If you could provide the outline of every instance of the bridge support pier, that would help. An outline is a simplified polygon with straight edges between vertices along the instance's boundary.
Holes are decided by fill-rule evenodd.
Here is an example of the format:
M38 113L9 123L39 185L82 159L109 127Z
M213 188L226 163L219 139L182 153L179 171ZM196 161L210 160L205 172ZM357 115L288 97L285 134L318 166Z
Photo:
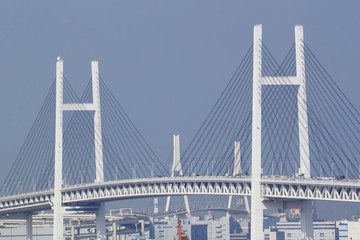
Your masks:
M144 236L145 232L145 225L144 220L140 220L139 222L140 222L141 231L140 232L140 236Z
M27 215L26 222L26 239L28 240L32 240L33 238L32 239L33 233L33 227L32 214L28 214L30 215Z
M73 225L71 228L71 236L72 238L70 239L75 239L75 228Z
M96 230L97 240L106 240L106 226L105 209L105 203L101 202L99 206L96 213Z
M117 224L118 223L114 222L112 228L113 226L113 233L112 240L117 240Z
M230 194L228 201L228 209L232 208L231 207L232 200L232 196ZM228 211L226 215L229 216L230 216L230 212Z
M304 200L301 209L301 229L303 237L304 240L309 240L313 239L313 223L312 206L312 202L309 200Z
M251 239L256 240L262 240L264 239L263 226L263 212L265 208L264 204L260 198L254 198L252 195L251 204Z

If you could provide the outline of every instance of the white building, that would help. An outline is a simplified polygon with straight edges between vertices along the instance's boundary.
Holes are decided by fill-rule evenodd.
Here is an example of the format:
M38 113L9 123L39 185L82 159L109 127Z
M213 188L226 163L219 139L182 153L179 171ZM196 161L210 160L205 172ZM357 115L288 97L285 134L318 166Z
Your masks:
M338 229L339 233L339 240L360 240L360 222L359 220L357 221L338 221L337 224Z
M206 215L202 221L200 218L195 216L181 220L182 229L184 233L186 233L190 240L192 235L191 228L193 226L206 226L204 233L208 240L230 240L230 217L223 217L219 219L214 219L213 215ZM154 231L156 240L173 240L175 236L177 240L177 234L178 218L171 218L169 219L165 219L158 221L154 221Z
M264 240L275 240L279 239L278 236L279 238L278 234L279 236L279 232L275 231L270 231L270 229L264 229ZM282 239L284 239L283 237Z
M6 226L2 225L1 227L0 234L0 239L7 240L11 239L14 240L22 240L26 238L26 226L25 224L18 221L15 224L15 221L7 221L7 225ZM52 238L52 227L48 224L42 224L44 225L39 225L33 226L33 240L47 240Z
M147 217L142 214L135 214L131 212L124 212L120 211L113 211L106 215L107 223L107 234L109 240L122 239L126 237L126 239L144 239L149 238L149 227L150 223ZM78 214L74 213L67 213L64 218L65 236L65 240L86 239L96 239L96 233L95 214L87 213L89 214L81 213ZM53 233L53 214L48 212L43 212L32 216L32 232L33 240L47 240L52 239ZM0 219L0 240L4 239L5 240L22 240L26 238L26 223L25 219ZM147 228L145 230L145 224Z
M348 222L346 221L337 221L336 225L338 229L338 234L339 240L348 240Z
M337 231L336 227L334 223L334 222L329 221L326 221L322 222L315 222L313 223L314 235L314 240L334 240L336 239ZM284 239L287 240L299 240L303 239L303 236L301 232L301 223L299 222L287 222L286 220L282 220L276 224L276 230L280 232L284 232Z

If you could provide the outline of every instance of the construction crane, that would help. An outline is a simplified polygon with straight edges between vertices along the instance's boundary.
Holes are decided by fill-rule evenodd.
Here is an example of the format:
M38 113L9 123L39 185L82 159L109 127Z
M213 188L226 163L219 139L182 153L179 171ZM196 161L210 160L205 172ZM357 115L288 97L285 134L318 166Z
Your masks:
M189 238L182 230L181 221L182 220L178 219L178 233L177 231L178 240L189 240ZM176 238L173 239L176 240Z

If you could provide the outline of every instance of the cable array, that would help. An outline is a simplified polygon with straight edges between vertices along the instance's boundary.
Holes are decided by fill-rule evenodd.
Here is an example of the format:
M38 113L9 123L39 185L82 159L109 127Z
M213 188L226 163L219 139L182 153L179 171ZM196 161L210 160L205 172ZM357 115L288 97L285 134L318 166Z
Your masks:
M308 123L304 122L305 116L298 116L298 107L306 108L298 102L298 86L290 85L279 85L277 75L290 82L290 77L296 75L295 46L292 46L283 61L279 64L264 43L262 43L262 75L267 77L274 85L262 86L262 166L264 175L295 176L300 166L300 149L307 147L299 144L299 126L304 127L308 126L309 142L309 156L312 177L334 177L338 176L356 179L360 179L360 113L341 90L336 82L321 64L311 49L304 42L306 78L307 114ZM164 176L170 175L163 162L159 160L110 90L104 80L100 78L102 133L94 131L94 112L77 109L78 105L69 111L64 111L63 124L63 185L71 185L91 183L96 179L95 143L102 145L103 157L103 170L106 181ZM240 141L240 153L242 174L250 174L251 164L252 97L253 46L251 46L203 123L188 146L182 154L181 158L184 174L209 175L231 175L234 170L234 141ZM5 196L53 188L54 160L55 80L7 177L1 187L1 196ZM64 103L89 103L93 102L91 78L82 96L78 97L64 76Z
M220 96L191 142L181 157L184 173L195 173L201 175L220 175L230 171L233 160L233 141L241 141L241 157L243 161L243 169L249 169L249 150L251 147L251 126L252 66L252 47L250 47L246 53L243 59Z
M304 45L306 69L307 109L309 144L309 156L312 177L334 177L338 176L358 179L360 174L360 166L358 161L360 138L359 113L334 81L308 46ZM232 174L234 167L234 141L241 141L241 161L243 174L248 174L251 169L251 119L252 111L251 107L252 93L252 46L247 53L202 125L185 151L182 156L182 164L187 174L208 175L221 175ZM297 100L298 86L292 85L279 85L277 76L281 76L290 84L290 77L296 75L295 45L293 45L281 64L277 62L265 44L262 42L262 75L268 77L274 84L269 86L262 86L262 166L264 175L272 175L293 176L297 174L300 166L300 149L306 147L299 144L299 126L305 127L304 116L298 117L298 104Z
M127 176L126 178L138 178L160 176L167 176L168 172L163 162L158 158L124 110L111 92L105 81L102 80L100 86L101 86L102 96L103 129L104 143L104 156L113 162L116 163L115 168L108 169L108 174L113 180L117 178L121 179ZM119 171L123 171L124 175L116 172L116 167L118 167Z
M94 111L80 111L76 105L69 111L63 111L63 182L64 186L91 183L96 179L95 149L95 142L99 142L102 137L103 163L104 179L106 181L134 178L141 178L159 176L164 176L168 174L163 164L152 150L111 92L105 82L101 78L101 100L102 134L94 131ZM54 155L55 131L54 127L55 113L55 82L54 82L22 147L1 189L1 196L5 196L42 190L52 188L54 179ZM79 98L64 75L63 81L64 103L92 103L92 81L90 80L82 96Z
M39 189L39 182L42 181L46 182L45 188L51 188L53 184L53 180L49 179L45 179L48 170L51 166L50 159L53 159L54 153L54 145L55 133L54 129L55 109L55 81L54 81L36 118L9 172L1 187L1 196L5 196L23 193L26 192L35 191Z
M309 125L311 132L313 141L309 143L315 146L316 150L312 153L316 160L314 168L319 172L319 176L326 176L331 177L342 176L348 178L359 179L360 169L359 162L360 140L360 114L341 89L336 82L325 69L310 48L305 43L305 54L307 63L306 67L308 79L311 79L308 84L309 100Z

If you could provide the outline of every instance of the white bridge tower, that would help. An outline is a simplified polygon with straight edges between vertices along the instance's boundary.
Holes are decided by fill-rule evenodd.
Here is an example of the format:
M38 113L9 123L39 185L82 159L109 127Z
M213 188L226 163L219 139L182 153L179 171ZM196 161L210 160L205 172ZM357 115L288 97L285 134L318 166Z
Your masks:
M234 144L234 163L233 176L236 176L242 174L241 156L240 147L240 143L239 141L235 141ZM245 209L250 215L250 210L247 196L245 196L240 198L239 200L243 200L245 204ZM234 196L230 195L228 199L228 209L230 209L231 208L232 198ZM230 214L228 211L227 216L230 216Z
M297 100L298 104L299 149L300 155L300 163L299 174L301 174L306 178L310 178L310 166L309 151L308 128L307 107L306 92L305 69L303 25L299 25L295 26L295 41L296 63L296 76L262 76L262 25L254 25L254 32L253 55L253 95L252 118L252 153L251 210L251 240L264 240L263 229L263 210L271 205L262 197L261 180L262 173L261 160L261 134L262 128L261 124L262 114L261 110L262 98L262 85L293 85L298 86ZM313 223L311 201L296 202L302 206L301 217L301 228L304 239L313 239Z
M64 240L64 227L63 223L64 209L62 205L61 190L63 186L62 165L63 141L63 111L94 111L94 133L96 176L95 182L103 182L104 180L103 160L102 141L101 122L100 99L99 72L98 61L91 61L92 77L93 103L79 103L63 104L63 60L58 56L56 66L56 100L55 133L55 161L54 194L53 206L54 214L53 239L56 240ZM97 239L102 240L106 239L105 207L105 203L100 203L96 215L96 225Z
M181 166L180 155L180 136L178 135L173 135L173 163L171 173L171 177L174 177L175 173L175 172L179 172L179 176L183 176L182 165ZM184 195L184 200L186 211L189 215L190 213L190 207L187 195ZM167 212L169 211L170 201L171 196L168 196L167 199L166 203L165 212Z

